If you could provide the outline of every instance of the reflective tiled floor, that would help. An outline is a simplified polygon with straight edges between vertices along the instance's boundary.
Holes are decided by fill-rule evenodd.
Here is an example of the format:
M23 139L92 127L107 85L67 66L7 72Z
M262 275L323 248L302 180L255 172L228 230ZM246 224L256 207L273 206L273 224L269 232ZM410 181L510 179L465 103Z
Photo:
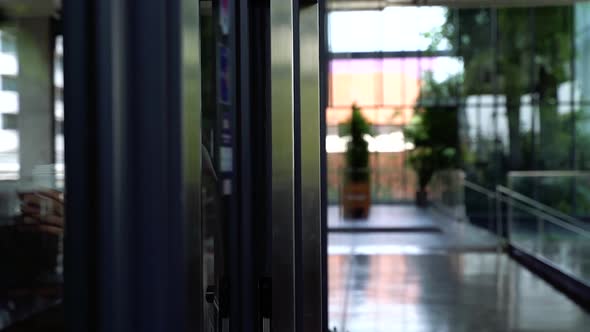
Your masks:
M428 212L417 208L413 205L375 205L371 207L371 212L369 216L366 220L348 220L341 217L341 212L338 206L331 205L328 209L328 224L329 228L351 227L367 228L376 227L405 228L428 227L436 226Z
M379 210L376 214L376 207L372 208L371 219L364 221L343 221L338 219L338 208L331 206L328 210L328 225L331 225L331 229L336 229L345 225L355 224L363 231L356 234L352 234L337 232L330 232L328 254L354 253L358 254L385 253L418 253L448 251L495 251L497 244L496 238L488 232L465 223L458 223L435 211L420 209L410 205L393 205L391 206L379 206ZM410 229L430 227L438 228L439 232L366 232L366 229L371 227Z
M392 234L358 233L335 233L329 235L329 295L330 327L336 327L339 332L389 331L453 331L590 331L590 316L566 297L527 270L505 256L495 252L488 236L468 227L451 224L429 211L431 223L441 226L442 233L398 233ZM392 215L391 220L395 220L395 208L389 211Z

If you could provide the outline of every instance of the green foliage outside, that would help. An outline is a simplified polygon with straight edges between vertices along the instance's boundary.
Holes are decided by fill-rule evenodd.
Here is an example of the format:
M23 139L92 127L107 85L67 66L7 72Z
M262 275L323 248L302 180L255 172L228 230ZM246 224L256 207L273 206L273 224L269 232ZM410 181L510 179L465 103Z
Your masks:
M420 100L431 100L435 101L432 105L424 106L418 106L416 113L404 130L405 139L414 145L414 149L409 154L408 163L417 173L420 190L424 190L436 171L459 166L458 139L458 119L457 106L438 101L450 101L451 91L456 87L455 83L457 78L453 77L443 82L437 82L433 79L432 74L428 72L420 94Z
M435 51L444 40L451 42L453 51L464 60L464 94L469 95L478 95L493 94L506 96L509 143L505 173L509 169L513 170L526 169L530 148L527 144L528 134L522 132L520 109L522 96L526 94L534 94L539 105L540 129L537 135L537 143L544 148L538 150L539 160L550 160L565 149L563 142L559 142L559 114L557 110L557 92L559 85L571 79L572 31L573 18L571 5L533 8L502 8L497 10L486 8L448 10L445 24L440 29L429 34L432 40L430 49ZM549 169L558 166L549 163L541 167ZM498 29L492 30L496 23Z
M572 56L575 25L573 6L551 6L530 8L503 8L495 9L483 8L448 10L445 24L440 29L427 35L431 38L430 50L437 50L442 43L449 42L453 51L464 63L462 96L479 95L496 95L505 97L508 126L508 145L505 150L498 137L478 137L477 143L478 153L462 149L463 161L469 176L479 183L492 188L498 183L505 184L508 170L560 170L577 169L586 170L590 168L590 154L585 150L590 144L590 132L587 128L590 118L587 110L581 109L566 113L559 113L558 90L561 84L572 80ZM559 183L546 181L533 184L524 182L515 189L564 212L580 216L590 216L590 185L577 181L563 181ZM521 109L523 95L532 96L533 108L539 119L534 130L523 128Z

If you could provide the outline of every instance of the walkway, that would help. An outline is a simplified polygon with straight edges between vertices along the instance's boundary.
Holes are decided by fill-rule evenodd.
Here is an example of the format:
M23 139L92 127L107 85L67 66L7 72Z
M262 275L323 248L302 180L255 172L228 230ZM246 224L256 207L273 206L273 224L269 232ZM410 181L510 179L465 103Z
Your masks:
M339 221L337 208L330 206L328 223L332 231L329 236L329 295L330 327L337 327L339 332L446 331L453 332L494 331L585 331L590 324L590 316L567 298L524 268L504 255L496 252L495 238L484 231L466 224L456 223L430 210L420 210L410 206L378 206L373 209L371 221L351 222ZM362 227L358 232L350 231L355 227Z

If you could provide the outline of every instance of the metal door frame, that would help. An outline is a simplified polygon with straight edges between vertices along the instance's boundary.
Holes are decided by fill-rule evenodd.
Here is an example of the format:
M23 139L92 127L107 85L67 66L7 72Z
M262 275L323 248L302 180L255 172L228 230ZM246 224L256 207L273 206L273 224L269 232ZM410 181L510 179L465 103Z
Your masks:
M65 287L66 324L69 331L181 331L195 323L189 317L200 323L201 301L189 302L190 299L203 299L202 289L190 285L199 284L200 273L196 273L202 256L200 243L191 242L200 238L199 191L200 185L200 97L194 98L194 91L200 92L198 45L198 0L173 0L164 2L155 0L79 0L64 2L65 131L67 176Z
M67 176L65 295L68 331L130 331L199 330L203 320L202 255L200 205L201 138L199 0L80 0L64 2L65 131ZM230 306L232 331L253 331L265 328L259 318L268 314L273 331L297 331L327 327L326 279L324 111L325 100L325 34L324 1L249 0L236 2L232 44L235 50L233 65L237 134L241 141L234 150L238 180L232 184L236 196L230 232L234 241L228 257L231 269ZM316 59L310 62L301 61L301 32L314 34L309 40L318 41ZM300 89L303 82L317 85L316 94ZM300 18L318 23L300 30ZM308 123L313 118L312 132L320 135L310 142ZM260 17L270 20L268 25L255 21ZM254 183L255 176L263 176L262 184ZM255 86L266 87L268 91L253 91ZM258 44L256 32L265 32ZM315 110L300 111L312 103ZM314 69L319 75L308 75ZM253 162L253 155L262 157ZM311 235L315 241L305 241Z
M325 166L323 135L325 131L322 106L325 102L323 73L324 9L324 1L273 0L270 4L270 60L271 100L270 104L271 128L271 189L270 196L271 202L272 252L271 259L272 291L272 308L270 331L319 331L327 326L325 311L326 270L325 221Z

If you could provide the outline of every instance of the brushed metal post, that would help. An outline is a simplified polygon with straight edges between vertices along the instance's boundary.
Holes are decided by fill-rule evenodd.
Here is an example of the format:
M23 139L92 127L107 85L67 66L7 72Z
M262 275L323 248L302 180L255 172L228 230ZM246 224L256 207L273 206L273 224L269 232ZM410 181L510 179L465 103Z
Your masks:
M544 224L545 222L544 218L537 216L537 245L536 249L537 253L542 253L545 236L545 228Z
M502 194L497 188L495 193L496 203L496 211L495 218L496 216L495 230L497 237L497 247L499 253L500 251L504 241L503 242L502 231Z
M201 200L200 194L201 188L201 80L200 9L198 0L181 0L181 35L182 51L181 55L182 107L182 130L183 196L187 268L187 304L188 326L189 330L201 330L203 326L203 317L204 289L202 271L202 265Z
M488 204L487 208L488 226L488 230L492 231L493 230L494 210L493 206L494 206L493 200L493 196L486 195Z
M303 318L301 331L322 331L322 304L323 296L322 292L321 211L322 206L321 197L320 141L322 138L320 132L320 79L319 74L320 56L318 3L300 7L299 16L300 101L301 169L301 223L302 241L301 246L303 277L303 289L297 292L298 296L303 296L302 302Z
M295 245L294 238L295 234L294 199L294 118L295 104L294 85L295 75L294 71L295 63L293 46L294 38L294 13L295 8L293 0L272 0L270 4L270 58L271 98L271 184L272 252L271 257L272 295L271 330L285 332L296 331L295 302Z

